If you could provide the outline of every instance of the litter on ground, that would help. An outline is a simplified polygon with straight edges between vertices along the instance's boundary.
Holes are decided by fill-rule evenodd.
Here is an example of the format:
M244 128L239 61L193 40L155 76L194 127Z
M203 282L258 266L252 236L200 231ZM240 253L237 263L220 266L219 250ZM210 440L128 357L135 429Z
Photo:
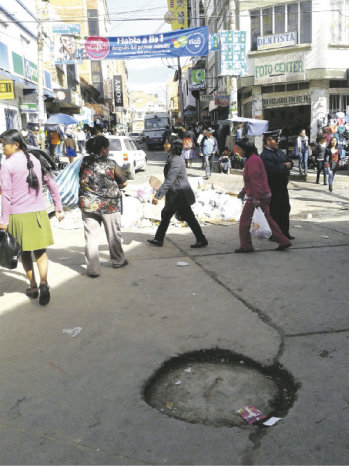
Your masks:
M176 263L177 266L182 267L189 266L189 263L180 261Z
M282 419L282 418L275 417L271 417L271 418L264 422L263 421L263 425L268 426L272 426L276 424L276 423Z
M73 338L80 334L82 327L74 327L76 328L71 328L63 329L62 332L64 334L66 334L72 337Z
M253 405L249 405L245 407L237 411L236 411L248 424L252 424L256 422L266 418L266 416L259 410L254 406Z

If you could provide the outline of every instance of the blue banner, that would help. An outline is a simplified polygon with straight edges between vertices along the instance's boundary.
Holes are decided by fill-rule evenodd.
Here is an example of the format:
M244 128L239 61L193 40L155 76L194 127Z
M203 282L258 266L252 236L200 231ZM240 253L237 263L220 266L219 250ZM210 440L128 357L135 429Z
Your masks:
M69 44L59 43L55 49L55 63L81 62L83 60L90 59L94 60L115 59L119 60L167 57L208 56L208 48L209 36L207 27L198 27L165 33L137 36L103 37L89 37L84 40L79 39L73 36L63 38L66 40L70 39Z

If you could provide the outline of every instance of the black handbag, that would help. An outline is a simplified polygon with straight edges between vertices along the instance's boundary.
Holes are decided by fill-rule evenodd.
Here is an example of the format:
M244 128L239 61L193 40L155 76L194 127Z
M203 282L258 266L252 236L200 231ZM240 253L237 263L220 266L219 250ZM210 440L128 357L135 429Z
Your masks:
M20 253L21 251L21 247L16 238L6 231L0 230L0 266L9 269L14 269L17 267Z

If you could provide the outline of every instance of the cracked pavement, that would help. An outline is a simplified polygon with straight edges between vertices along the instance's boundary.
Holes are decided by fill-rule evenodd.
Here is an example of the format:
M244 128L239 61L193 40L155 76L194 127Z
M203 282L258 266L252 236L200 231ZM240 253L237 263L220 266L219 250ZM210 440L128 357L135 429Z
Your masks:
M290 182L290 193L292 206L291 231L296 237L290 250L274 252L275 244L268 241L255 242L256 254L238 255L233 252L238 243L238 225L224 226L205 225L204 231L209 241L208 249L191 250L192 236L188 229L170 228L163 248L153 248L145 242L153 233L152 228L123 231L125 252L130 264L121 270L111 269L105 237L101 232L100 255L104 265L100 279L92 280L85 276L83 233L81 229L64 230L54 227L55 245L50 248L49 282L52 290L52 301L45 309L24 296L25 278L21 265L13 271L0 270L1 348L0 464L347 464L349 455L347 410L349 406L348 376L347 372L349 328L348 286L349 242L348 186L347 179L338 177L332 196L320 184ZM273 427L266 429L250 426L217 428L199 424L190 424L164 415L144 402L142 392L147 380L163 363L173 357L189 352L215 348L233 351L265 365L280 362L294 377L300 385L295 402L285 418ZM83 327L81 333L74 339L62 333L63 328ZM241 178L231 175L224 182L234 186L241 185ZM176 267L177 260L189 262L189 267Z

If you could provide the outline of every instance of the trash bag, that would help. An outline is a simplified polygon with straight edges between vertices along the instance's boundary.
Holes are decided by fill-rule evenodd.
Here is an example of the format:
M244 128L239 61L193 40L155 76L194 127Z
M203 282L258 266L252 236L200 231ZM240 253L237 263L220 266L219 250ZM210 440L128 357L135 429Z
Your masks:
M272 233L269 225L265 217L264 213L260 207L256 207L253 214L252 221L250 229L250 232L253 237L259 239L269 239L272 235Z
M21 251L21 247L15 237L10 234L10 233L6 231L0 230L0 266L9 269L13 269L17 268L19 256Z

